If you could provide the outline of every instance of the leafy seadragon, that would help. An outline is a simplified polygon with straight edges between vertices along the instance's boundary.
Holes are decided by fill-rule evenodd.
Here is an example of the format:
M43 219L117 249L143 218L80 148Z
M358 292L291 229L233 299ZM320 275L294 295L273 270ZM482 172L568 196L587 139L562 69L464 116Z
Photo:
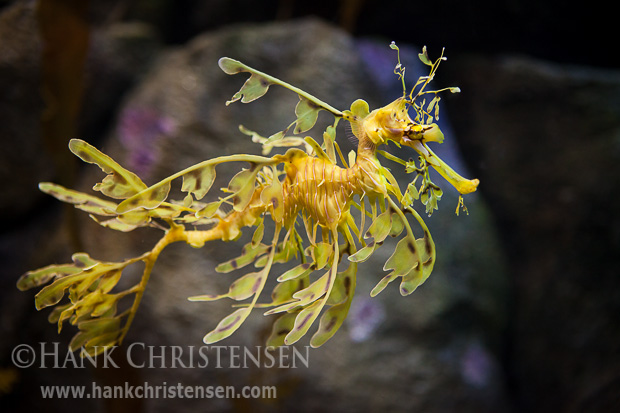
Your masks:
M225 273L253 264L255 269L235 280L225 294L190 297L191 301L209 301L227 298L243 302L203 338L207 344L219 341L234 333L255 308L268 308L264 315L277 314L267 345L276 346L295 343L304 336L322 312L319 325L310 342L315 347L322 345L338 330L347 315L355 290L357 266L369 258L388 236L401 238L383 269L389 272L370 293L374 296L399 277L401 295L409 295L430 276L436 259L435 245L424 221L410 205L419 198L430 216L443 192L430 180L429 166L433 167L463 195L475 191L480 181L462 178L432 152L426 143L443 141L443 134L433 121L438 117L440 91L425 91L444 56L431 63L425 47L419 57L430 69L430 74L419 79L408 94L400 61L394 70L403 82L403 95L385 107L371 111L364 100L355 100L349 110L341 111L291 85L229 58L221 58L218 65L227 75L248 72L251 76L227 104L237 101L248 103L264 95L271 85L280 85L298 94L300 99L295 109L296 119L285 130L265 138L242 127L241 131L263 146L263 156L278 147L288 147L285 153L269 157L241 154L214 158L197 164L148 187L138 177L86 142L74 138L69 145L70 150L84 161L97 165L108 175L93 188L113 200L103 199L49 183L40 183L40 190L89 213L102 226L121 231L130 231L138 227L151 226L165 230L164 235L150 252L122 262L101 262L82 252L73 255L73 263L50 266L24 274L16 285L22 290L45 285L35 297L36 309L55 306L48 321L58 324L59 332L66 320L80 329L69 345L72 351L81 348L90 356L122 342L134 318L154 265L161 251L170 243L183 241L197 248L212 240L235 241L244 227L255 227L252 238L238 258L218 265L216 271ZM249 165L235 175L216 202L200 202L210 190L216 175L216 166L227 162L245 162ZM358 148L345 159L335 139L336 127L340 119L347 121L358 140ZM336 121L324 131L322 145L310 137L286 136L290 128L296 136L314 127L320 110L333 114ZM287 262L298 259L298 265L280 274L269 303L258 301L274 264ZM415 177L403 193L396 179L379 161L377 153L403 166ZM124 291L114 290L125 268L137 262L144 262L144 271L139 283ZM405 161L377 148L390 142L411 147L420 155L418 160ZM167 200L172 181L182 179L181 190L187 194L183 200ZM423 237L416 238L405 213L410 213L422 229ZM272 238L264 242L265 221L269 216L275 225ZM124 296L133 296L132 306L119 313L116 306ZM351 212L353 207L359 211L357 222ZM349 262L345 269L338 269L342 261ZM446 88L457 93L459 88ZM66 294L69 299L59 304ZM457 212L463 203L460 197Z

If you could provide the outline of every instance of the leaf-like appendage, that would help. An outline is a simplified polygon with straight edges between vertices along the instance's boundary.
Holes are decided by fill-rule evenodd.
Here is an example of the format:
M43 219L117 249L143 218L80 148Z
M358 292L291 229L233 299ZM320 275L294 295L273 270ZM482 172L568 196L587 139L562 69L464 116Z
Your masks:
M336 333L343 323L348 313L354 294L356 281L357 263L351 263L347 269L341 273L338 273L336 280L326 303L331 306L321 317L318 330L312 337L310 343L312 347L319 347L327 341Z
M372 223L367 232L365 237L368 238L372 237L375 243L379 243L383 242L390 232L392 225L392 213L388 210L379 215Z
M232 155L214 158L192 166L176 173L145 189L126 199L117 206L116 212L120 214L139 208L153 209L159 207L168 194L171 183L175 179L183 177L184 182L182 189L194 194L199 200L207 193L211 186L215 177L215 166L222 163L243 161L252 163L254 166L253 170L257 173L260 168L259 166L274 164L274 159L260 156L250 155Z
M97 261L84 253L73 254L73 264L49 266L26 274L18 282L18 287L22 289L36 287L52 281L35 295L35 305L38 310L58 304L66 294L70 302L57 306L47 319L52 323L57 323L59 333L65 321L78 326L80 330L73 339L70 345L72 352L81 346L88 355L99 354L106 346L115 345L121 340L125 327L120 328L120 320L124 317L131 317L137 307L116 317L117 305L118 301L129 293L136 293L136 287L117 293L110 293L120 280L123 269L142 258L137 258L118 263Z
M244 300L255 294L264 280L264 275L262 271L258 272L252 272L241 277L231 284L227 293L219 295L205 295L190 297L189 301L213 301L225 298L229 298L238 301Z
M398 277L398 275L391 273L382 278L377 285L371 290L370 297L374 297L384 290L387 285Z
M263 271L246 274L231 284L227 296L232 299L237 301L246 299L252 296L258 292L260 286L264 280L264 276Z
M256 188L255 184L256 178L259 168L255 167L252 169L243 170L235 175L231 180L228 187L228 190L233 193L233 208L237 211L241 211L245 209L250 202Z
M286 336L284 340L284 344L289 345L293 344L306 334L324 306L322 301L317 301L300 311L295 320L293 328Z
M296 279L297 278L306 276L310 274L313 270L313 269L310 263L305 263L297 266L287 271L283 274L278 277L277 282L283 282Z
M285 345L284 341L287 334L293 329L297 313L285 313L277 318L272 327L272 331L267 341L266 345L270 347L279 347Z
M261 195L261 201L266 205L271 205L272 216L273 220L277 223L281 223L283 219L284 215L284 210L283 187L277 176L273 176L271 185L267 186L262 190Z
M120 203L116 210L117 213L122 214L138 208L153 209L159 207L166 199L169 193L171 185L169 181L161 184L154 185L146 189Z
M127 198L145 189L146 185L133 173L125 169L107 155L104 154L94 147L86 142L78 139L72 139L69 144L70 150L84 161L98 165L107 175L100 184L95 185L94 189L102 192L103 194L112 198L121 199Z
M91 285L100 278L105 275L123 268L129 264L129 262L119 263L108 263L98 262L97 264L86 269L77 267L80 271L57 279L51 284L43 288L35 297L35 305L38 310L56 304L61 300L65 293L66 289L72 287L76 295L76 299L81 297L81 294Z
M420 200L426 207L426 213L430 216L434 210L438 210L438 202L441 198L443 194L442 190L436 185L429 181L425 183L421 189L420 194Z
M389 234L392 237L396 237L400 235L405 228L405 223L400 215L396 213L392 213L391 218L392 218L391 227Z
M332 256L333 249L332 245L324 242L319 242L315 246L309 247L310 255L313 260L313 269L321 269L325 267Z
M56 198L61 201L73 204L77 208L89 213L104 216L115 216L116 203L77 191L69 189L57 184L46 182L39 183L39 189L43 192Z
M230 287L228 293L222 296L205 296L191 297L190 300L195 301L218 299L225 297L229 297L238 300L246 299L253 295L254 297L251 303L246 307L237 310L222 320L220 322L215 329L205 335L203 340L206 344L210 344L226 338L236 331L245 320L256 305L259 296L263 289L273 263L276 248L278 244L278 239L281 227L276 225L273 241L269 249L269 255L265 266L261 271L245 275L234 282Z
M294 293L301 290L309 284L308 277L307 275L305 276L278 283L271 293L272 302L261 305L263 307L269 307L280 306L284 304L289 304L293 303L296 307L298 304L292 297ZM277 311L268 310L264 315L274 314L288 310Z
M218 272L223 273L227 273L232 271L238 269L242 268L256 260L256 258L264 254L268 251L269 248L270 247L264 244L260 244L255 247L250 243L245 245L240 256L226 262L220 264L214 269Z
M223 202L222 200L218 201L214 201L207 204L201 209L197 211L196 216L199 218L211 218L215 216L218 212L219 209Z
M336 137L336 129L335 125L333 126L328 126L326 130L323 135L323 138L325 149L326 154L331 163L336 164L336 154L334 148Z
M253 249L254 248L259 245L262 241L264 236L264 228L265 230L264 220L261 219L252 237L251 245Z
M401 203L404 207L412 205L414 201L415 200L419 198L419 193L416 187L415 186L415 182L411 182L408 186L406 191L405 192L405 193L401 199Z
M120 334L120 317L112 317L110 318L98 318L82 322L78 324L80 332L74 336L69 345L70 350L74 351L83 347L88 355L95 355L101 353L108 346L115 344Z
M302 133L312 128L315 124L317 120L319 111L321 108L311 101L300 96L300 100L296 106L295 113L297 117L296 124L294 131L295 135L296 134Z
M319 347L331 338L335 334L342 324L348 313L350 306L346 303L341 304L330 307L321 317L318 330L312 337L310 343L312 347Z
M329 289L333 280L331 276L331 271L329 271L315 281L308 287L304 289L293 294L293 298L297 300L302 304L306 304L316 300L324 295Z
M410 270L418 265L421 261L417 243L412 243L408 236L399 241L394 251L394 252L386 262L383 269L387 271L391 270L398 276L403 276L409 273Z
M290 345L298 341L305 334L316 319L328 301L337 277L338 260L339 256L338 234L335 228L332 232L333 241L332 264L328 272L305 289L293 294L293 298L297 299L304 307L296 317L294 327L286 336L284 340L285 344ZM311 304L306 306L306 302Z
M372 242L367 245L349 257L349 261L358 263L366 261L374 252L380 245L376 243Z
M58 277L63 277L83 271L82 269L70 264L65 265L51 265L34 271L30 271L20 277L17 283L17 288L23 291L43 285Z
M419 53L418 56L421 62L424 63L424 64L432 67L434 65L433 64L429 58L428 55L426 47L424 45L422 53Z
M233 59L223 57L218 62L221 69L226 73L230 75L244 72L250 72L251 74L250 78L246 81L240 90L235 94L231 100L226 102L227 105L241 99L241 103L248 103L259 98L265 94L272 83L267 75L257 71L251 70L245 65Z
M431 255L434 255L434 247L431 246L425 238L416 239L417 249L420 253L420 259L422 263L422 271L420 271L418 267L413 268L410 272L403 276L400 287L401 295L408 295L415 291L415 289L427 279L433 267L433 263L431 259Z
M328 305L336 305L341 304L347 300L352 298L355 290L357 267L357 263L350 263L346 270L338 273L327 302Z
M139 227L148 225L152 218L172 219L177 217L186 209L179 205L162 203L158 201L155 202L160 204L155 208L147 210L141 208L132 210L119 214L116 212L117 208L117 204L85 193L68 189L56 184L44 182L39 184L40 190L64 202L74 204L76 208L89 213L96 222L105 227L123 232L127 232ZM113 218L103 220L96 217L94 215ZM157 188L164 191L168 188ZM167 193L163 195L158 195L165 197Z
M252 74L250 78L246 81L240 90L235 94L231 100L226 102L227 105L236 101L240 99L242 103L248 103L253 101L259 98L265 94L268 90L270 83L263 77L256 74Z
M310 148L302 138L291 136L286 136L282 133L272 140L270 140L262 136L257 133L246 128L242 125L239 125L239 130L243 133L251 137L253 142L263 145L263 149L262 151L263 155L268 155L274 147L288 147L305 146L306 152L310 152Z
M121 221L117 218L119 217L106 220L101 220L91 214L91 218L100 225L107 228L118 231L123 232L128 232L135 229L140 225L129 224Z
M58 279L51 284L43 288L35 297L35 305L38 310L56 304L64 297L66 289L75 283L78 283L87 280L94 282L95 274L94 278L91 273L81 272L80 273L74 274Z
M344 113L304 91L290 84L271 76L250 67L236 60L226 57L222 57L218 63L221 69L227 74L232 75L243 72L247 72L252 75L244 85L241 90L234 95L232 100L226 104L239 100L243 96L242 102L248 102L251 100L245 100L245 93L254 96L253 100L263 95L268 89L262 89L272 84L276 84L286 88L298 94L300 98L304 98L314 104L338 117L342 117ZM248 86L256 87L256 91L251 88L248 92L243 90L253 77L257 80L252 81L253 84ZM256 96L256 95L262 91L262 95ZM255 86L254 82L259 82Z
M250 308L242 308L238 309L228 316L221 320L215 329L207 334L203 339L205 344L212 344L226 338L236 331L245 320L249 314L251 310Z

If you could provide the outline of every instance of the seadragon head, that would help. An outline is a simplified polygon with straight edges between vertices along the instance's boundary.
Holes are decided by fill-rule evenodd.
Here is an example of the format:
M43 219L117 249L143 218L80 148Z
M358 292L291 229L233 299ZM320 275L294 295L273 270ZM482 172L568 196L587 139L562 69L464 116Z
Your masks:
M344 118L350 122L353 133L359 139L358 154L375 154L378 146L386 144L391 141L400 146L407 146L413 148L420 156L421 163L432 166L462 194L466 194L476 191L479 181L478 179L469 180L459 175L443 161L426 145L431 142L442 143L444 139L444 135L438 125L434 122L439 116L439 110L440 92L447 91L457 94L461 90L455 86L439 90L425 90L427 86L433 78L440 62L446 59L443 55L433 63L429 60L425 46L419 56L420 60L431 68L429 76L421 76L408 93L404 80L405 68L401 65L399 53L397 64L394 71L402 81L403 87L403 95L386 106L370 111L367 101L359 99L353 103L350 110L344 112ZM403 162L409 171L418 170L411 162ZM391 48L399 51L397 46L392 42ZM391 160L399 160L392 156ZM428 96L433 97L427 101Z

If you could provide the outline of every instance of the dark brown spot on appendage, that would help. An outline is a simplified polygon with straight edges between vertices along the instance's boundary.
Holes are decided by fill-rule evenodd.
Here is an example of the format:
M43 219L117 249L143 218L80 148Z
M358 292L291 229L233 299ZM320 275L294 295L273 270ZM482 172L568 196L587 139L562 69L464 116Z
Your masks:
M262 280L263 279L259 277L256 281L252 288L252 292L255 293L257 292L261 284Z
M128 183L126 179L122 176L118 174L114 173L114 180L118 183L122 185L124 185Z
M317 109L321 107L315 103L311 101L307 101L307 104L310 108Z
M309 269L311 266L311 264L309 263L303 263L301 267L305 270Z
M75 267L78 268L83 268L87 265L83 262L81 261L78 261L74 262Z
M151 191L149 194L149 200L155 200L157 199L159 194L158 191Z
M351 281L350 277L345 277L344 282L345 292L347 296L349 296L351 285Z
M280 336L285 335L289 333L289 330L285 329L281 329L276 332L276 335Z
M270 83L267 79L263 78L259 78L260 83L263 87L267 87L271 84Z
M193 189L195 190L201 187L202 185L202 174L200 170L195 170L188 173L195 181L194 187Z
M401 288L401 292L405 295L407 295L409 292L409 290L405 288Z
M326 324L325 330L328 332L332 330L335 325L337 321L337 317L333 316L335 317L332 317L327 325Z
M238 268L238 264L236 259L233 259L231 262L231 264L232 268L236 269Z
M425 238L425 249L427 254L430 255L431 255L432 251L432 247L428 238Z
M433 263L433 259L431 256L427 261L423 263L424 268L425 267L431 265Z
M90 163L94 163L95 162L93 157L92 157L86 152L82 150L78 150L76 153L76 155L86 162Z
M218 332L226 331L227 330L234 326L241 318L240 316L237 316L229 323L217 329Z
M368 246L366 247L370 247L370 248L374 247L375 243L374 240L366 245Z
M279 204L279 202L277 198L276 197L272 197L274 198L271 198L271 203L273 204L273 208L277 208Z
M303 327L309 320L313 315L312 313L311 313L307 315L299 325L298 329L304 328Z
M416 254L416 250L415 245L414 245L410 242L407 243L408 248L412 254Z

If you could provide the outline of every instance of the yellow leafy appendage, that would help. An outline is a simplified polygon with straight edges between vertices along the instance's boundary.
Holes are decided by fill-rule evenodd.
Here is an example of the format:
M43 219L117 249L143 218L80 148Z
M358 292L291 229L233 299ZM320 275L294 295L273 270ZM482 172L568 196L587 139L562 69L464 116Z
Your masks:
M73 263L50 266L24 274L17 284L21 290L44 286L35 297L36 309L56 306L48 318L61 329L66 320L80 329L70 344L71 350L83 349L86 354L94 355L122 342L134 318L154 265L161 251L170 243L182 241L197 248L212 240L235 241L244 227L255 227L251 242L244 246L240 257L216 266L217 271L226 273L253 264L255 269L235 280L225 294L190 297L191 301L210 301L225 298L244 302L203 338L205 343L213 343L232 335L255 308L267 308L265 315L277 314L267 345L274 346L294 343L304 336L320 315L319 327L309 342L317 348L334 335L346 317L355 291L357 266L369 258L388 236L401 238L383 268L389 272L371 292L372 297L382 291L391 281L400 278L401 295L409 295L429 277L436 260L435 244L423 219L410 205L419 198L430 216L442 195L441 189L429 179L429 165L435 169L463 195L475 191L479 182L461 177L432 152L426 143L443 141L443 134L435 123L439 108L439 91L425 91L443 57L431 63L424 48L419 59L430 67L430 74L419 79L408 94L405 87L404 70L399 62L394 72L403 80L403 96L383 108L370 111L367 103L361 99L354 102L349 110L341 111L295 87L229 58L220 58L219 65L226 74L250 73L250 77L227 104L237 101L248 103L264 95L272 84L282 86L298 94L300 99L295 109L296 119L284 130L265 138L243 127L241 131L263 146L263 156L238 154L210 159L179 172L148 188L138 177L86 142L75 139L70 141L69 149L84 161L97 165L108 175L93 188L111 199L104 199L49 183L40 183L41 190L86 212L101 225L121 232L147 226L165 229L164 235L151 251L122 262L101 262L84 253L73 254ZM217 201L206 203L201 201L210 190L215 179L217 164L242 161L249 165L233 176ZM336 126L341 118L347 121L359 141L357 150L344 157L336 141ZM322 145L310 137L287 136L291 127L294 135L304 133L313 127L321 110L331 113L336 121L324 131ZM258 302L273 266L298 259L299 264L281 274L268 302ZM144 262L143 275L139 283L122 292L115 289L124 269L138 262ZM377 153L400 165L415 176L403 192L395 178L379 161ZM405 161L377 148L389 142L411 147L419 153L418 161ZM168 200L171 182L181 180L181 190L187 194L183 200ZM422 230L423 237L416 238L407 218L409 212ZM117 304L125 296L133 297L133 306L119 313ZM275 227L271 239L264 241L265 221L270 217ZM285 153L266 157L272 149L288 147ZM339 271L341 261L348 261L347 269ZM426 95L433 96L427 104Z

